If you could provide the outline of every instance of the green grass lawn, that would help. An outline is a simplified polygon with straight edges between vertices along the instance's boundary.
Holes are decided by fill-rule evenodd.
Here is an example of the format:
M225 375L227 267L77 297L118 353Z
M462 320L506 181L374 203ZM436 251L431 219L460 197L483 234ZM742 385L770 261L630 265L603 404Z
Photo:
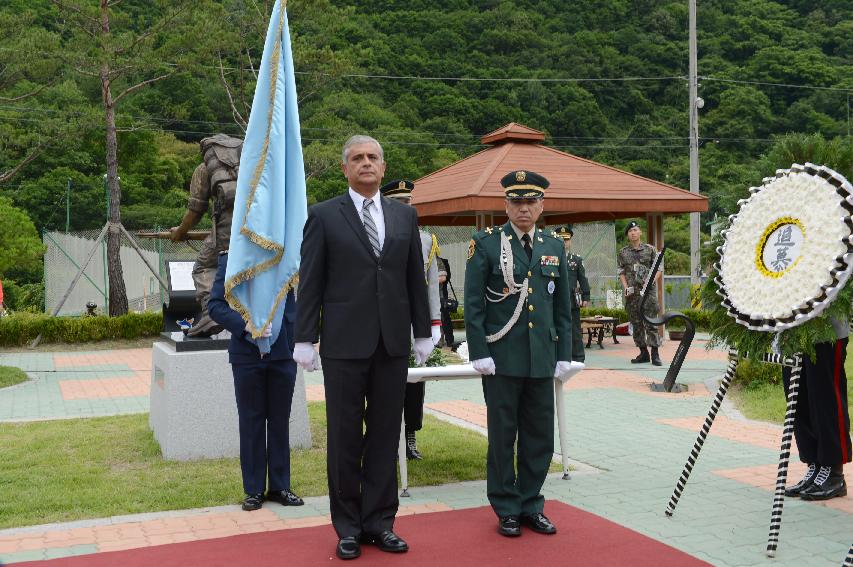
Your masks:
M21 526L134 513L202 507L238 503L242 497L240 468L237 458L186 462L164 461L148 425L148 413L124 416L22 423L0 424L0 445L3 455L0 461L0 528ZM410 486L432 485L485 478L486 439L478 433L446 423L426 414L423 429L418 435L418 444L426 460L408 463ZM308 450L294 450L292 457L293 490L302 497L327 494L325 459L325 404L309 403L313 447Z
M4 366L0 366L0 389L18 384L28 380L27 374L21 370L15 367Z
M748 388L738 387L732 387L731 394L737 408L748 418L783 424L786 410L786 402L783 384L755 384ZM847 377L847 396L849 413L853 416L853 341L848 347L845 369ZM851 423L851 431L853 431L853 423Z

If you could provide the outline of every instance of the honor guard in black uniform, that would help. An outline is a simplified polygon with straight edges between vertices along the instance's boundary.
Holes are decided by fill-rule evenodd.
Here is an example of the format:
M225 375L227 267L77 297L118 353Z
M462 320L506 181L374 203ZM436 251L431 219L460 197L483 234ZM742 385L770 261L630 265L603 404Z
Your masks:
M571 245L574 232L572 224L556 228L555 234L563 239L566 256L568 279L568 288L571 294L572 316L572 360L584 363L585 357L580 318L580 307L589 307L590 299L590 286L586 276L582 257L571 252Z
M807 356L803 357L803 365L797 400L794 429L800 460L808 465L807 473L799 482L785 490L785 496L798 497L804 500L824 500L847 495L847 487L843 472L843 465L851 462L850 417L848 407L845 365L849 331L849 320L830 319L836 334L836 341L815 344L816 356L814 362ZM790 368L784 367L783 374L786 392L789 388Z
M429 311L431 322L432 343L437 344L441 337L441 322L440 297L438 279L438 256L439 248L435 236L423 230L419 230L424 266L425 279L427 284ZM423 419L423 408L425 396L425 382L407 383L404 405L404 418L406 437L406 449L407 459L421 460L423 457L416 446L416 432L422 429ZM415 187L413 182L406 180L394 180L384 185L380 189L381 195L411 206L412 193Z
M475 234L469 245L464 294L466 332L472 366L482 374L488 426L487 495L498 518L498 532L505 536L520 536L522 524L539 533L553 534L557 529L543 513L544 500L541 491L554 451L554 378L568 374L572 359L570 290L562 241L551 232L537 229L535 224L544 209L543 200L549 181L534 172L519 170L507 174L501 181L505 191L508 222L502 226L489 227Z

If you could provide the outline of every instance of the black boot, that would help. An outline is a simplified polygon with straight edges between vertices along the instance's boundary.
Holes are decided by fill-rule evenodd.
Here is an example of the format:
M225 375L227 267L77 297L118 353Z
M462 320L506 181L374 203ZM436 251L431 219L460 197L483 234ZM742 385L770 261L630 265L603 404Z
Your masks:
M817 470L815 463L810 463L804 477L799 482L792 486L785 489L785 497L799 497L801 493L813 483Z
M423 456L419 452L417 448L416 443L415 432L406 432L406 455L408 460L422 460Z
M651 352L651 361L653 365L657 366L661 366L662 364L659 354L658 348L656 347L652 347Z
M820 466L812 484L800 493L801 500L825 500L837 497L842 497L847 495L847 488L841 465L835 466Z
M631 363L645 363L650 361L649 350L645 346L640 348L640 352L638 356L632 359L631 358Z

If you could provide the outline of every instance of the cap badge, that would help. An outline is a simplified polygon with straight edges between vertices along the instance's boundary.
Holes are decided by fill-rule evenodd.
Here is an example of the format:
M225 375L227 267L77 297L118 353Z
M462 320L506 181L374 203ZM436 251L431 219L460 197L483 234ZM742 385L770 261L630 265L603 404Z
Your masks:
M516 174L516 181L520 182L524 182L526 178L526 172L524 171L517 171Z

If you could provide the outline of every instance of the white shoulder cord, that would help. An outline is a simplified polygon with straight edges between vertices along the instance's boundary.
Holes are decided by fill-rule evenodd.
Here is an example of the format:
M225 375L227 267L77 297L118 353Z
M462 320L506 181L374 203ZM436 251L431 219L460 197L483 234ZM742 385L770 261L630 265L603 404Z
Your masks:
M497 332L491 335L486 336L487 343L492 343L497 341L504 337L519 319L523 305L527 298L528 294L528 283L529 279L525 278L521 284L516 283L514 279L514 263L510 240L502 230L501 235L501 242L500 265L507 291L504 293L499 293L487 287L487 293L491 294L496 298L486 297L489 302L496 303L502 301L512 294L519 294L519 298L513 314L505 326Z

